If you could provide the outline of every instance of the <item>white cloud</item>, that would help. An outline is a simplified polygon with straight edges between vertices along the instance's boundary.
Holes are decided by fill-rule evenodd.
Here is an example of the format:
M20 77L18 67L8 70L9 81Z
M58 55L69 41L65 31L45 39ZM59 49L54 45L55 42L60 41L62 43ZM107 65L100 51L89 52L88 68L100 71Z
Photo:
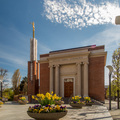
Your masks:
M118 26L112 26L112 27L96 34L90 38L86 40L84 40L80 43L82 46L86 46L86 44L92 45L96 44L97 45L105 45L105 49L107 52L107 60L106 65L112 65L112 55L115 49L117 49L120 44L119 45L120 41L120 27ZM109 80L108 75L109 71L105 66L105 84L109 84Z
M87 0L67 0L44 0L44 13L47 18L52 22L62 23L66 26L72 28L77 28L82 29L80 28L89 26L93 25L102 24L110 23L114 24L116 14L117 15L119 15L120 7L119 8L119 3L115 0L112 2L106 1L98 3L100 4L95 4L95 1L91 0L87 1Z
M106 50L113 50L113 48L115 48L119 46L120 40L120 27L116 26L111 26L113 27L110 27L107 29L94 35L90 38L81 42L82 45L85 45L89 43L89 44L104 45L106 46Z

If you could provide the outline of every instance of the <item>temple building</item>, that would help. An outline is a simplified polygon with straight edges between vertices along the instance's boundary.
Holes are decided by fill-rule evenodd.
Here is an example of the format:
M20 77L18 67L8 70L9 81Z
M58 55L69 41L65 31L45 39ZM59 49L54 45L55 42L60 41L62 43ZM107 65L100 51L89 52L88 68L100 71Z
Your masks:
M40 60L37 60L37 42L35 38L34 38L30 40L31 48L30 56L31 54L30 60L28 63L28 96L34 95L38 93L39 92L45 94L46 92L50 92L52 91L58 95L58 96L65 97L69 97L78 95L84 97L89 96L94 99L104 102L105 98L104 91L104 68L106 63L106 59L107 53L105 50L104 45L100 46L98 46L94 45L81 47L68 49L53 51L48 52L50 53L40 55ZM39 73L40 75L40 82L39 81ZM40 71L39 68L39 63L40 65ZM39 87L39 82L40 84L40 86Z

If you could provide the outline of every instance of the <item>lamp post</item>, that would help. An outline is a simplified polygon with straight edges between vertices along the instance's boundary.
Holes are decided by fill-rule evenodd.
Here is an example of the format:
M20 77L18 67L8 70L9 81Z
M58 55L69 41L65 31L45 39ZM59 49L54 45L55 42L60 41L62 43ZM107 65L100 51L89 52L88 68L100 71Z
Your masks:
M120 16L116 16L115 21L115 23L116 25L120 25ZM119 110L119 88L117 91L118 98L117 103L118 103L117 107Z
M1 75L0 76L1 87L1 99L2 97L2 85L3 77L5 76Z
M109 110L111 110L111 76L113 71L113 67L111 65L107 65L109 66L105 66L109 69Z

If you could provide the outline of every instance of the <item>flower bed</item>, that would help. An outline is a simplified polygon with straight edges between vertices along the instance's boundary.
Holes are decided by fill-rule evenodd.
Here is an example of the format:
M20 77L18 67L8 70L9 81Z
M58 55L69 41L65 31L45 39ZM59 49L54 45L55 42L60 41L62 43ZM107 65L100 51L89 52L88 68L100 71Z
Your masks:
M64 101L62 101L62 97L55 96L54 99L55 101L55 105L59 105L64 104Z
M2 103L4 102L0 101L0 107L4 104Z
M78 96L75 96L74 98L73 96L70 102L70 106L72 106L74 108L82 108L83 105L84 107L85 103L86 102L79 100L82 98Z
M92 106L94 103L93 99L92 101L90 97L84 97L85 102L86 106Z
M66 112L67 110L66 111L66 106L62 106L56 105L57 106L51 105L53 106L49 105L44 106L38 105L33 106L31 108L31 105L28 109L28 112L37 113L49 113L62 112Z
M29 107L27 112L29 116L33 118L38 119L47 120L45 119L50 120L57 120L62 117L66 115L67 113L67 111L66 106L53 105L55 104L55 100L57 99L61 100L61 98L55 95L57 94L54 94L53 96L53 91L51 94L47 92L44 96L44 94L38 94L35 96L33 96L31 97L39 102L39 105L36 105L31 107L31 106Z
M20 97L18 101L18 103L19 103L23 105L28 103L28 102L25 97Z

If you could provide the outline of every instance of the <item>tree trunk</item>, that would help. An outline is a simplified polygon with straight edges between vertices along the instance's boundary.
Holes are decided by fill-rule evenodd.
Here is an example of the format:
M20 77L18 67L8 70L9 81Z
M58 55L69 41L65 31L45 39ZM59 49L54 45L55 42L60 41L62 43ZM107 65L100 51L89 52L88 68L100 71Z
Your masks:
M1 83L1 99L2 97L2 81Z

